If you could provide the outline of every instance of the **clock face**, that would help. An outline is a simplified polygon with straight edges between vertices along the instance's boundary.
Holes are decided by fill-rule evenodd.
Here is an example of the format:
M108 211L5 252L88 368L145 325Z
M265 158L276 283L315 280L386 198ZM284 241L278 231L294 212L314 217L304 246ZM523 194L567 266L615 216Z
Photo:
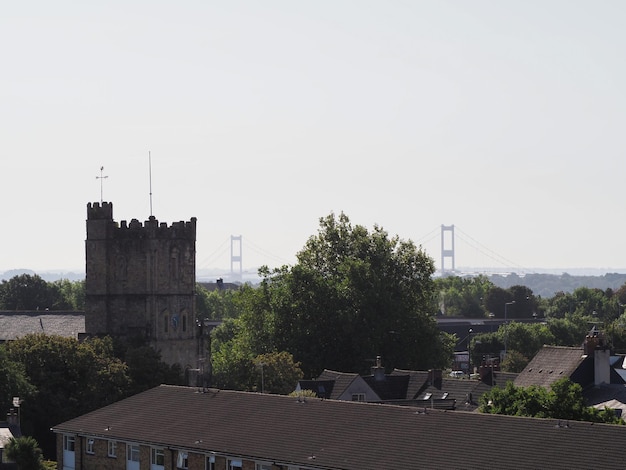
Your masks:
M177 329L179 322L179 316L176 314L172 316L171 319L172 328L175 330Z

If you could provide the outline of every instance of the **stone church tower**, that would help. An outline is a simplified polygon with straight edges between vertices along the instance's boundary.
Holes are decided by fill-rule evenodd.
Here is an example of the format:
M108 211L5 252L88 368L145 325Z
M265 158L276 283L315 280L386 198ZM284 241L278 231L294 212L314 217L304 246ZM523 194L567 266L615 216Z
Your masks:
M195 313L195 294L196 218L192 218L189 222L159 223L153 215L143 224L136 219L118 224L113 219L113 206L111 202L87 204L86 239L85 324L86 334L107 335L130 339L139 337L144 339L155 349L161 353L162 360L169 364L180 364L183 368L196 367L199 353Z

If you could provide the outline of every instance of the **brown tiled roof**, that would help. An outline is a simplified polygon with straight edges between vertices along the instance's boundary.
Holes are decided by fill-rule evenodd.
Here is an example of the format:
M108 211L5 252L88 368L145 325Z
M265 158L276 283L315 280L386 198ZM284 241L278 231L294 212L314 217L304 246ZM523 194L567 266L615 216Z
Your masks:
M415 468L486 469L555 468L559 469L626 468L626 455L614 443L626 441L626 426L621 426L459 412L448 412L410 407L316 399L299 400L293 397L245 392L210 390L203 392L194 388L163 385L56 426L54 432L162 446L194 452L233 456L251 460L263 460L315 469L357 470Z
M84 312L64 311L56 311L52 312L44 311L0 311L0 342L14 340L25 335L30 334L42 333L50 335L56 335L65 337L78 338L79 333L85 333L85 317Z
M363 377L364 381L371 387L381 400L407 400L407 389L409 381L409 375L385 375L383 379L379 380L374 376L367 376Z
M429 376L428 371L418 371L410 370L394 369L390 375L408 375L409 377L406 394L406 399L410 400L416 398L419 393L425 386L428 380Z
M346 373L325 369L316 380L321 381L334 381L334 386L333 386L330 398L333 399L337 399L346 391L353 381L360 377L358 373Z
M554 382L562 378L571 378L583 364L587 358L584 354L583 347L573 347L549 346L545 345L535 356L517 377L513 384L518 387L527 387L533 385L549 388ZM591 380L593 380L593 371L591 371Z

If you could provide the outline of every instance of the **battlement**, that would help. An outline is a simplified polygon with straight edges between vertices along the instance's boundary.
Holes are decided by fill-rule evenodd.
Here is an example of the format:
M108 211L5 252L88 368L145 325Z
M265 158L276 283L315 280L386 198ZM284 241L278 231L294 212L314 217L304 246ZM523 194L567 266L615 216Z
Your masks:
M87 203L87 220L94 220L99 219L112 220L113 218L113 204L108 202L104 202L100 203L97 202L93 203Z
M186 222L185 221L173 222L170 227L166 222L159 223L155 216L151 216L143 224L137 219L132 219L129 224L126 220L121 221L116 230L115 236L126 237L133 238L133 237L164 238L178 238L189 239L195 241L196 235L196 218L192 217L190 221Z

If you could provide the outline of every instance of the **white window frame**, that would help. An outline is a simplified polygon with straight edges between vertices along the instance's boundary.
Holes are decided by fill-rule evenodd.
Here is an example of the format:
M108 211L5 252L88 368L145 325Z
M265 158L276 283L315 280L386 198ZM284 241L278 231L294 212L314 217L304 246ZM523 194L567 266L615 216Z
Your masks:
M76 439L76 435L64 434L63 437L63 470L74 470L75 468L76 456L75 458Z
M151 447L151 470L163 470L165 466L165 449L161 447Z
M215 456L213 455L207 455L205 461L205 470L215 470Z
M63 450L66 451L71 452L75 452L75 443L76 437L73 435L67 435L67 434L63 436Z
M87 437L86 440L85 449L85 453L87 454L94 455L95 453L95 447L94 449L95 443L95 439L92 437Z
M366 400L366 394L364 393L352 393L352 401L361 402L365 402Z
M234 470L241 469L243 468L243 464L242 459L238 458L228 458L227 461L227 470Z
M107 447L107 456L112 458L116 458L117 456L117 441L113 440L108 440Z
M139 462L140 460L140 446L137 444L133 444L129 443L128 445L127 443L127 460L135 462Z
M256 462L255 466L255 470L272 470L272 463L268 462Z
M177 455L176 468L185 470L188 469L188 452L179 450Z

